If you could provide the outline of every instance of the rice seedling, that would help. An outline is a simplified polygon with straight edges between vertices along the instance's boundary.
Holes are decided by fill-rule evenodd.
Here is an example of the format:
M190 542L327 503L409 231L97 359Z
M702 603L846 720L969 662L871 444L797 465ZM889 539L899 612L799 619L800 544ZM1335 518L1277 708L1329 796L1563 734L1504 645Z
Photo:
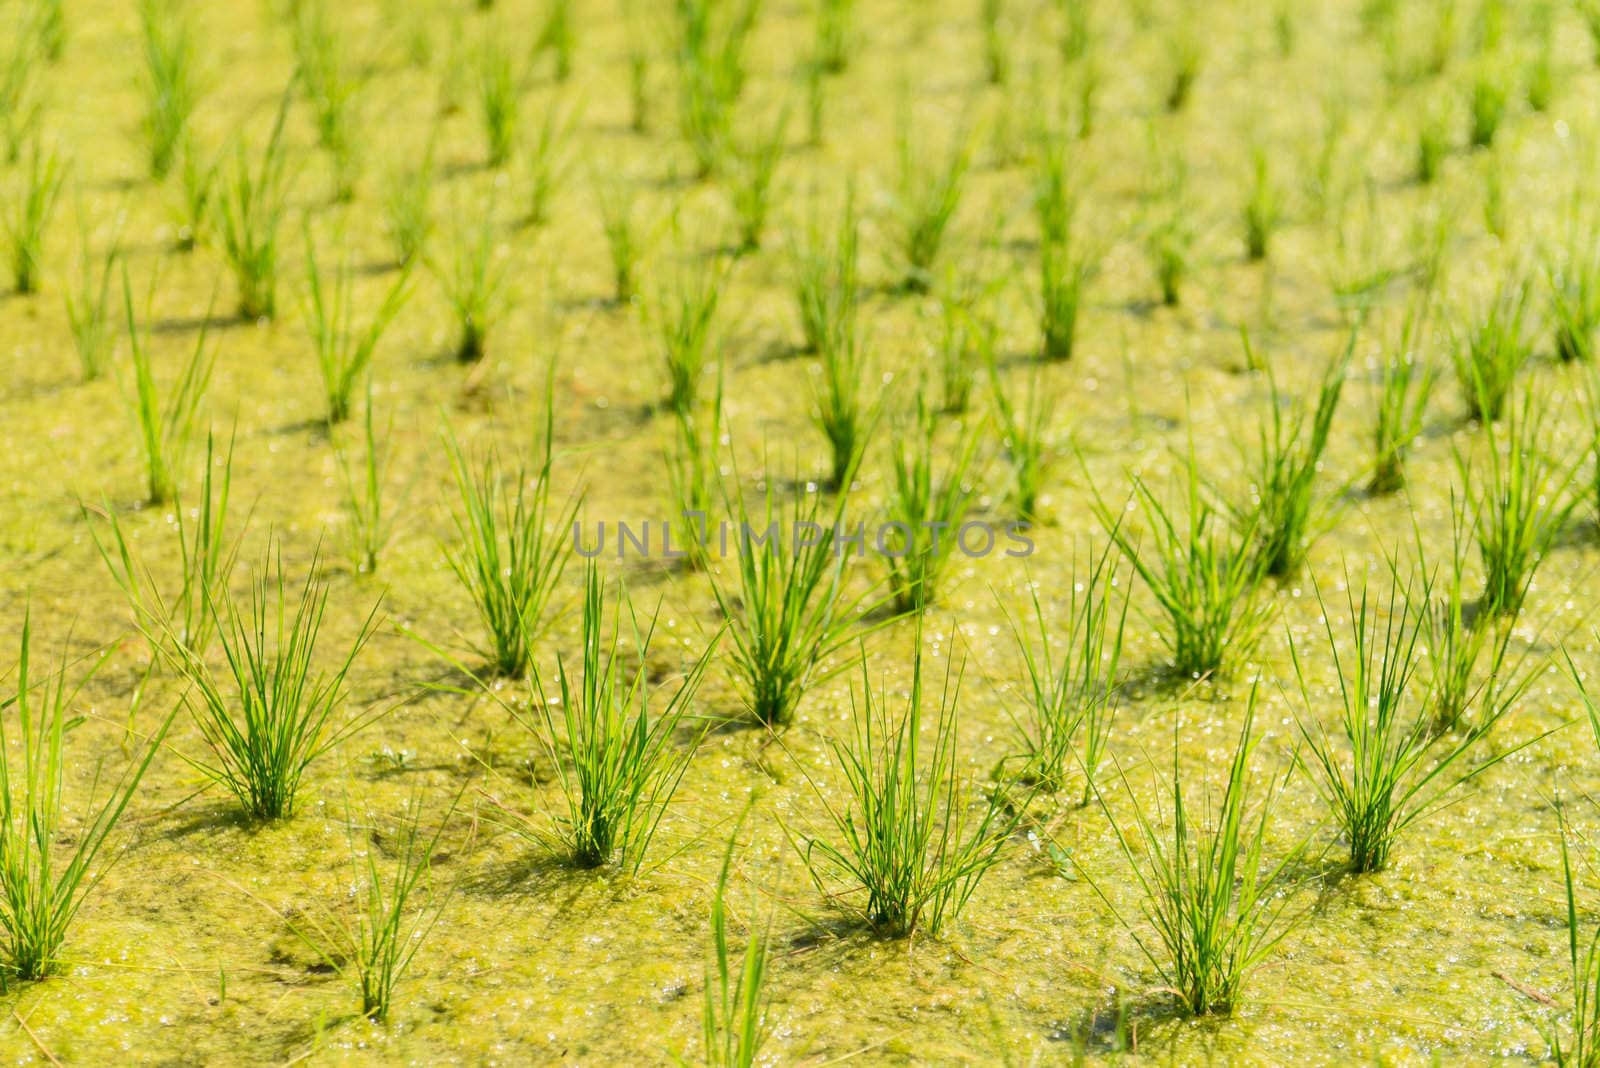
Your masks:
M535 56L548 52L553 57L554 75L557 82L565 82L571 77L573 57L576 43L575 26L571 0L549 0L539 32L534 43Z
M746 78L745 51L761 9L761 0L736 0L727 4L711 0L676 0L673 9L676 15L675 57L679 71L680 129L695 158L698 178L706 178L715 172L726 153L733 108L741 96Z
M1475 148L1484 148L1491 145L1507 111L1509 99L1509 86L1497 63L1481 65L1472 82L1470 98L1470 143Z
M987 288L979 283L979 272L964 276L940 301L939 332L936 342L940 375L941 410L949 414L961 414L968 410L979 370L995 363L998 329L994 317L986 307Z
M359 121L355 105L364 80L343 47L322 0L296 3L291 37L296 64L296 77L312 110L318 143L333 158L336 175L336 198L344 202L353 198L356 166L359 159L354 140Z
M1245 245L1248 257L1255 262L1265 259L1269 251L1271 238L1282 217L1281 195L1271 176L1268 157L1264 149L1257 147L1252 154L1252 179L1249 194L1244 206Z
M135 377L134 410L139 425L146 470L147 500L153 504L169 502L175 496L177 475L192 440L200 405L208 388L216 357L215 351L206 351L207 328L203 327L198 333L194 349L164 401L157 390L151 357L135 320L128 276L124 267L123 276L124 303Z
M352 277L347 255L336 267L329 287L325 285L314 240L308 222L304 231L307 293L302 312L316 353L326 405L325 418L330 425L343 422L350 414L351 400L357 382L367 373L379 341L409 295L409 272L402 273L392 285L380 306L363 329L354 323L354 302L351 291Z
M34 133L42 110L39 67L43 54L41 35L33 18L25 17L17 21L0 73L0 138L3 142L5 163L13 164L20 160L23 146Z
M385 493L388 476L392 419L381 440L375 433L371 381L369 377L362 429L364 448L358 466L354 466L345 447L335 438L334 448L344 485L344 506L351 524L351 544L358 571L363 574L376 573L380 555L393 535L394 517L386 508Z
M1253 515L1248 523L1256 532L1263 574L1279 579L1294 574L1304 565L1305 556L1320 524L1316 480L1328 442L1333 417L1339 404L1357 334L1353 329L1342 356L1325 369L1314 406L1308 411L1303 405L1290 416L1284 414L1291 402L1280 390L1269 363L1267 368L1270 397L1269 412L1258 429L1258 441L1250 504L1238 510Z
M113 507L102 510L109 531L103 539L92 522L89 526L90 535L110 575L129 601L136 626L153 650L170 641L203 658L214 634L211 606L225 595L237 558L241 536L229 537L227 530L232 464L232 444L224 457L217 459L214 440L208 435L204 468L197 498L186 507L174 507L174 532L179 558L179 580L176 589L164 592L153 571L145 564L136 550L136 539L125 531ZM167 657L178 655L169 648Z
M1162 302L1167 308L1180 305L1183 285L1190 272L1192 253L1195 237L1193 229L1187 221L1187 213L1180 204L1172 208L1146 235L1147 250L1154 267Z
M1096 267L1095 257L1084 248L1075 231L1078 197L1071 185L1066 154L1057 145L1047 144L1042 149L1040 170L1035 182L1034 203L1040 226L1040 283L1042 351L1045 360L1069 360L1075 351L1078 320L1087 284Z
M550 391L554 379L547 379L542 459L532 476L519 464L507 478L494 451L488 451L477 465L470 465L452 435L445 438L461 505L453 516L460 544L447 553L447 562L472 601L489 640L483 652L492 672L503 677L523 677L529 669L532 647L548 623L549 604L568 561L567 534L580 502L574 497L562 506L552 500L553 422Z
M455 809L454 801L429 838L422 831L424 807L419 798L412 798L410 816L401 818L385 849L395 857L390 865L379 864L376 827L369 832L374 841L357 844L355 823L346 804L346 832L351 864L351 887L357 906L353 921L330 912L321 921L310 911L301 911L292 918L272 909L328 969L355 983L361 997L361 1015L378 1024L387 1020L396 992L422 946L446 908L452 890L439 891L434 887L432 865L442 835Z
M1448 113L1443 108L1433 107L1425 111L1420 119L1417 131L1417 178L1420 183L1431 184L1437 179L1450 149L1450 130Z
M39 679L31 672L31 611L24 607L15 690L0 702L0 876L0 974L28 983L60 972L65 962L61 950L78 911L115 861L112 853L101 867L95 865L165 738L173 717L171 713L151 733L141 755L118 777L102 801L90 800L81 823L69 827L65 817L66 739L81 718L68 714L87 678L68 688L66 658L54 675Z
M1253 686L1219 803L1208 790L1197 814L1192 789L1186 793L1179 769L1176 730L1170 783L1171 827L1159 802L1152 811L1141 804L1124 772L1120 777L1134 810L1131 826L1113 815L1102 794L1100 801L1143 897L1143 917L1152 930L1147 934L1118 912L1097 883L1092 885L1136 943L1182 1010L1191 1015L1230 1015L1239 1004L1246 979L1288 934L1299 917L1289 915L1289 867L1303 850L1303 842L1269 866L1264 851L1273 805L1288 775L1269 781L1264 795L1253 806L1249 763L1261 738L1252 735L1257 699Z
M230 793L250 820L275 821L293 816L305 773L317 759L383 714L382 708L359 713L337 722L334 715L346 701L345 681L357 656L375 631L381 602L373 606L346 653L330 673L313 669L327 605L328 587L316 574L318 560L315 556L298 596L289 587L279 546L269 545L265 561L255 570L245 602L226 592L206 604L228 670L224 676L173 634L161 649L189 685L182 698L210 752L210 757L184 758L206 779Z
M926 162L930 157L913 143L911 115L906 110L901 117L898 141L899 161L899 178L896 204L900 227L896 237L906 269L903 285L909 292L925 292L931 284L931 272L957 209L971 160L970 138L964 130L955 132L946 158L931 164Z
M1503 242L1507 240L1509 225L1506 192L1506 166L1501 153L1491 151L1485 155L1481 168L1483 191L1483 203L1482 210L1484 225L1488 232L1498 240Z
M1549 256L1545 265L1549 311L1554 333L1554 348L1560 360L1590 362L1594 358L1597 331L1600 327L1600 242L1596 242L1593 228L1576 226L1561 257Z
M141 124L150 172L154 178L163 179L176 163L187 136L189 122L201 94L196 68L197 55L192 25L181 6L174 0L140 0L139 13L144 69L141 85L144 98L144 109Z
M997 370L991 363L990 382L996 421L1012 474L1011 501L1019 520L1032 523L1040 517L1040 497L1044 483L1045 465L1050 447L1049 434L1051 418L1057 408L1059 396L1046 385L1038 369L1031 370L1025 395L1015 399L1007 390Z
M786 107L780 111L771 128L763 134L758 133L750 143L734 146L730 178L731 184L730 194L738 221L739 233L738 249L741 254L759 250L771 206L777 167L783 156L790 112Z
M960 774L956 744L956 729L962 671L950 657L939 694L925 693L922 635L918 626L909 695L898 715L891 707L886 681L875 694L862 651L862 688L851 690L853 734L849 744L834 739L832 749L845 778L846 796L843 812L818 791L836 839L809 836L795 843L818 889L851 909L884 937L903 938L920 931L934 938L963 911L981 880L998 862L1001 850L1020 817L1020 809L1009 811L998 790L978 799L972 783ZM932 748L921 739L924 717L933 713ZM829 895L829 881L847 881L851 890Z
M426 262L438 281L457 321L458 340L455 352L457 360L464 363L476 362L484 356L490 329L501 310L502 287L504 282L504 262L496 243L491 209L486 207L477 225L463 225L453 233L448 264L429 257Z
M535 136L530 143L527 157L528 213L525 222L531 226L542 226L549 220L551 204L565 177L568 163L565 150L575 119L574 114L557 102L547 108Z
M815 56L820 68L830 74L842 74L848 67L853 37L856 0L817 0Z
M834 536L842 519L847 493L839 493L826 517L820 493L798 495L787 515L780 515L771 476L766 480L763 512L753 515L741 498L735 501L741 530L735 580L713 574L713 590L734 647L729 656L730 669L744 705L755 722L771 727L788 726L806 692L827 673L820 670L824 661L842 649L861 597L847 597L843 582L844 554L837 549ZM791 532L787 545L782 531Z
M29 9L36 26L41 50L48 61L54 63L60 60L64 51L66 36L65 0L29 0Z
M628 24L627 60L630 112L629 128L636 134L643 134L649 131L652 98L650 71L650 54L637 27L633 6L630 0L625 0L623 7Z
M285 181L286 158L283 135L291 98L285 91L267 143L253 171L242 143L238 145L232 167L223 175L221 191L216 200L217 219L225 256L237 283L240 316L247 319L273 318L276 308L279 229L288 203Z
M1303 720L1298 725L1308 756L1300 758L1311 769L1333 817L1349 847L1349 865L1358 874L1387 868L1394 845L1409 827L1444 806L1454 790L1522 747L1511 748L1465 771L1456 770L1510 707L1501 701L1468 730L1454 738L1438 731L1431 703L1433 694L1417 675L1421 642L1429 626L1424 606L1431 602L1431 583L1425 580L1417 592L1397 580L1391 586L1386 607L1379 601L1369 602L1367 587L1347 590L1353 656L1341 657L1331 614L1319 588L1317 593L1338 682L1340 720L1333 735L1320 723ZM1290 639L1297 677L1308 715L1321 702L1307 679L1300 652Z
M791 235L790 245L793 285L806 350L824 355L854 342L857 301L859 297L858 264L859 230L852 188L847 195L833 234L829 236L815 217L804 231Z
M845 332L832 338L820 353L820 387L814 388L814 420L829 444L831 457L829 485L838 490L846 490L863 457L880 414L881 397L869 396L866 388L871 375L868 357L851 313L840 328Z
M1374 425L1373 471L1367 487L1370 493L1380 496L1397 492L1405 486L1405 463L1409 449L1421 432L1428 401L1437 376L1435 369L1420 359L1421 340L1426 327L1426 308L1409 310L1401 327L1398 343L1385 351L1381 358L1378 397Z
M666 466L677 514L685 518L686 525L698 519L698 528L685 546L679 546L684 561L690 568L699 569L706 565L708 554L707 532L721 487L721 473L718 458L722 443L723 389L722 368L719 361L717 388L707 412L674 412L674 442L666 457Z
M1182 111L1188 102L1200 73L1204 58L1204 50L1191 18L1186 16L1167 38L1166 47L1170 74L1163 103L1170 114Z
M977 425L962 427L952 448L940 448L936 413L919 392L912 425L903 429L891 455L892 480L886 505L887 520L879 532L879 548L887 566L890 592L898 612L921 612L936 599L943 576L956 549L963 520L972 502L971 478L978 442ZM942 467L936 463L936 457L944 457Z
M1517 616L1540 564L1553 548L1579 498L1573 489L1582 461L1562 461L1551 450L1545 434L1546 411L1530 392L1507 410L1505 435L1502 440L1492 422L1483 423L1485 465L1479 470L1470 455L1456 450L1457 468L1464 486L1479 488L1469 499L1474 530L1485 575L1485 586L1478 608L1489 616Z
M1577 7L1578 12L1590 36L1596 63L1600 63L1600 3L1595 0L1579 0Z
M513 65L513 60L499 33L490 32L485 35L476 63L478 71L478 101L489 166L500 167L510 160L515 150L521 105L521 83Z
M1552 0L1541 0L1532 6L1532 53L1524 62L1524 77L1526 84L1526 98L1531 110L1541 113L1547 111L1553 99L1555 88L1554 59L1554 28L1555 6Z
M14 207L5 220L15 292L26 295L38 292L42 276L46 230L54 209L64 177L64 166L56 150L44 150L36 139L29 153L28 164L22 176L19 189L14 194Z
M1493 297L1476 320L1467 324L1463 335L1453 338L1451 353L1454 369L1470 417L1488 422L1500 419L1518 374L1531 358L1524 323L1530 297L1530 287L1521 275L1508 275L1501 280Z
M1092 42L1091 9L1090 0L1057 0L1056 5L1060 11L1061 23L1059 46L1063 60L1070 64L1082 60L1089 54Z
M597 174L591 181L600 215L612 272L613 300L618 305L628 304L635 297L637 265L641 253L635 206L637 198L634 186L628 181L605 177Z
M660 294L654 303L653 321L658 335L668 383L666 407L682 417L693 413L706 369L711 365L719 344L715 327L716 313L726 275L726 268L721 262L714 262L697 271L680 272L671 291Z
M396 260L401 267L408 267L424 255L433 224L431 203L434 183L433 153L431 144L418 165L400 168L391 175L384 193L383 206L386 227L395 246Z
M1586 946L1581 944L1575 881L1567 838L1567 825L1559 801L1556 805L1562 859L1566 909L1567 955L1572 987L1570 996L1571 1019L1567 1026L1570 1033L1564 1047L1559 1031L1552 1027L1547 1032L1552 1062L1560 1067L1587 1068L1600 1060L1600 930L1590 937ZM1600 4L1589 9L1596 12L1595 38L1600 44ZM1586 691L1583 698L1594 715Z
M1266 621L1267 610L1256 598L1265 557L1258 551L1257 510L1244 515L1239 529L1231 530L1222 509L1214 502L1199 473L1191 441L1185 472L1186 493L1180 509L1164 502L1135 474L1131 498L1122 511L1138 510L1149 528L1142 543L1127 531L1094 489L1094 508L1103 527L1153 594L1167 622L1161 636L1171 651L1174 670L1182 676L1201 677L1220 671L1228 661L1248 657Z
M575 678L564 657L558 658L556 692L547 694L536 666L532 673L539 718L522 720L539 740L555 775L565 813L552 816L549 828L526 827L531 835L581 869L598 868L615 858L626 872L637 873L692 754L693 745L677 753L671 747L672 736L681 725L715 647L714 640L684 674L664 705L652 695L647 659L658 617L641 621L623 587L618 583L607 635L604 584L592 559L584 563L584 592L581 621L582 655ZM627 625L636 656L625 657L619 645L623 624Z
M726 895L736 835L728 842L711 907L712 958L706 974L702 1026L705 1064L710 1068L752 1068L769 1035L770 992L766 988L773 922L770 915L765 930L751 932L736 972L730 947Z
M99 271L97 277L91 249L89 228L80 221L80 261L77 293L67 292L65 299L67 317L83 376L84 381L95 381L103 376L110 361L115 342L111 298L111 278L120 256L119 242L114 239L99 259Z
M813 148L821 147L824 143L827 127L827 81L821 64L814 59L803 65L800 76L803 80L803 89L807 121L806 145Z
M1115 548L1110 542L1097 554L1090 554L1086 575L1075 563L1058 655L1052 651L1053 639L1035 582L1028 585L1033 609L1032 634L1007 611L1008 621L1024 664L1025 712L1015 720L1022 764L1017 774L1019 780L1053 794L1064 790L1075 766L1084 783L1079 805L1086 806L1093 799L1097 777L1107 758L1107 745L1117 705L1117 679L1130 600L1125 588L1119 597L1120 576L1111 555Z
M1001 86L1008 81L1011 65L1006 30L1004 24L1004 0L981 0L980 19L986 79L990 85Z
M186 138L182 147L182 164L179 176L180 193L177 247L179 251L192 251L206 231L220 160L205 165L191 138Z

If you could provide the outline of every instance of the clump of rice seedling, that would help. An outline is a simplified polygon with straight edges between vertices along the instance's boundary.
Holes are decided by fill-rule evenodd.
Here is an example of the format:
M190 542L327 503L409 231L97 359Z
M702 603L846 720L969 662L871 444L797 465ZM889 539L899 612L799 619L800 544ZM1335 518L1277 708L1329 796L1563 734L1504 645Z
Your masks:
M86 898L110 867L95 865L165 737L173 717L170 712L149 739L142 756L123 773L98 807L91 803L81 827L64 826L65 739L78 720L67 713L87 679L68 689L65 659L55 675L38 681L31 672L31 613L24 609L15 691L0 702L0 974L28 983L62 971L62 948L71 925ZM14 723L20 736L10 736L6 725Z
M139 7L140 28L145 63L143 80L144 112L141 121L151 176L163 179L170 171L186 138L188 123L200 96L196 67L196 51L192 26L176 0L141 0Z
M33 133L42 110L38 86L40 61L43 57L42 38L35 20L25 17L17 21L10 48L0 69L0 137L3 141L5 163L16 163L20 158L24 144Z
M1223 513L1204 488L1191 441L1186 469L1186 496L1181 511L1163 502L1138 475L1133 476L1133 494L1124 511L1133 509L1135 501L1149 528L1142 543L1129 534L1095 491L1095 510L1104 528L1152 592L1168 622L1162 636L1171 651L1176 673L1197 678L1220 671L1228 661L1248 657L1266 620L1266 608L1258 605L1257 594L1264 558L1256 549L1259 511L1249 511L1238 530L1231 532Z
M979 883L993 866L1020 816L1020 809L1009 812L998 790L979 800L958 769L956 726L961 674L951 657L938 698L924 692L922 634L918 626L909 695L899 716L891 710L887 686L875 694L861 655L862 684L859 694L851 688L854 735L849 745L835 740L831 746L845 777L847 796L843 812L819 792L837 840L809 836L796 846L819 889L826 894L829 877L848 880L853 894L865 893L865 899L849 906L884 937L904 938L919 930L937 938L946 923L959 917ZM921 738L924 715L935 713L931 750Z
M858 253L859 231L852 190L847 196L833 235L828 236L815 218L804 232L791 237L790 244L794 289L806 350L820 354L842 347L854 334L858 289Z
M730 193L739 225L739 251L745 253L757 250L760 246L770 208L777 167L783 155L790 111L785 106L765 135L758 134L748 145L734 145Z
M85 382L101 378L109 362L114 344L111 278L120 255L119 244L114 239L101 258L97 278L91 253L88 228L80 223L80 268L77 294L68 293L65 298L67 316Z
M572 114L556 102L548 108L530 145L527 159L528 203L527 225L540 226L548 221L551 202L566 174L567 164L564 147L575 120Z
M1060 12L1062 21L1059 43L1062 59L1069 63L1081 61L1089 54L1092 42L1091 7L1089 0L1056 0L1056 5Z
M44 56L52 63L59 61L63 54L66 36L65 0L31 0L29 7L36 26Z
M342 660L331 673L314 672L314 658L322 631L328 595L327 584L316 576L316 557L298 597L291 591L284 571L280 547L273 546L253 577L245 607L227 592L207 605L227 667L226 677L215 671L200 655L172 635L162 648L190 686L183 699L210 751L211 758L186 758L203 776L232 794L250 820L273 821L292 817L304 775L313 762L382 714L381 710L359 714L338 723L333 717L345 700L345 680L355 660L375 630L380 605L375 604Z
M450 261L446 265L430 258L427 263L439 282L457 320L459 337L455 357L462 363L477 362L485 353L489 330L499 313L504 279L504 266L495 244L492 211L486 209L476 225L459 227L452 236Z
M625 0L624 10L629 26L628 33L627 58L630 111L629 127L636 135L648 132L650 125L650 103L653 97L651 91L649 53L636 26L632 3Z
M1271 396L1270 413L1259 428L1257 461L1252 490L1253 502L1245 511L1252 512L1264 574L1278 579L1295 573L1302 566L1313 536L1318 505L1315 483L1344 386L1349 359L1357 336L1353 330L1343 355L1325 370L1314 408L1308 413L1303 407L1291 417L1284 416L1289 400L1281 393L1269 363L1267 370Z
M1600 244L1592 227L1585 227L1569 241L1565 254L1559 260L1552 256L1545 265L1551 319L1553 323L1555 352L1562 361L1593 361L1597 330L1600 330Z
M1569 968L1572 982L1570 1034L1567 1047L1563 1047L1560 1035L1552 1026L1548 1033L1552 1062L1561 1067L1585 1068L1600 1060L1600 929L1590 938L1586 947L1581 946L1575 882L1567 839L1567 830L1562 808L1558 802L1556 807L1563 864ZM1600 5L1591 5L1588 10L1595 12L1593 25L1598 46L1600 43ZM1579 686L1593 718L1593 705L1580 682Z
M713 590L735 648L730 655L731 670L745 706L756 722L772 727L789 725L804 694L817 680L820 663L841 648L858 599L846 597L843 587L843 556L836 547L834 533L842 519L847 493L838 493L831 511L831 524L825 524L820 493L797 497L789 516L779 517L771 477L765 484L765 507L759 516L751 514L741 498L737 502L740 524L736 582L713 574ZM782 530L791 532L787 545Z
M498 33L490 32L485 37L477 60L478 74L478 100L489 165L498 168L508 162L515 151L521 101L521 85L510 54Z
M1052 360L1069 360L1075 351L1078 319L1087 283L1095 268L1095 260L1074 233L1078 198L1071 187L1066 156L1057 146L1045 145L1041 157L1041 169L1035 185L1035 208L1040 222L1040 272L1041 326L1044 358Z
M180 172L179 232L176 246L179 251L190 251L197 245L206 229L219 162L214 160L209 166L203 163L192 139L185 138L182 148L182 166Z
M1595 0L1578 0L1577 9L1590 36L1594 51L1596 63L1600 63L1600 3Z
M1086 805L1093 799L1097 775L1104 763L1117 700L1117 678L1130 599L1125 591L1118 597L1119 576L1110 556L1114 546L1109 544L1099 554L1091 555L1087 575L1079 580L1076 566L1065 613L1065 628L1059 658L1052 650L1053 640L1035 583L1030 583L1035 637L1027 634L1019 621L1007 615L1026 670L1025 713L1015 721L1023 760L1017 778L1053 794L1064 789L1074 764L1085 782L1079 805Z
M705 1064L710 1068L752 1068L769 1034L770 993L766 988L772 924L770 916L765 930L750 933L741 963L735 972L729 945L726 894L736 836L729 841L714 894L710 919L713 955L706 974L702 1028Z
M596 175L591 184L598 205L612 270L614 303L621 305L629 303L636 293L636 267L640 253L640 243L635 216L636 193L631 183L619 179L615 180Z
M708 555L707 534L711 516L720 488L720 471L718 456L722 438L722 369L719 363L717 388L707 413L674 411L675 440L666 458L669 480L678 514L685 519L686 525L698 519L698 528L686 548L680 544L678 550L684 552L683 559L690 568L704 567Z
M108 507L103 512L110 533L104 541L92 524L88 530L111 576L130 602L136 626L154 650L170 640L200 657L205 654L213 634L211 605L224 595L237 558L240 539L227 537L228 508L231 483L232 446L220 463L216 462L213 440L208 435L204 472L197 498L190 506L173 508L181 580L176 590L164 594L150 569L137 557L134 540L125 532L114 510Z
M1189 273L1195 234L1187 219L1187 212L1180 206L1175 206L1147 233L1146 240L1148 253L1153 263L1163 305L1175 307L1180 304L1183 284Z
M554 62L554 75L557 82L565 82L570 78L575 44L574 20L571 0L549 0L541 27L534 44L534 55L550 52Z
M321 0L297 3L294 15L292 41L296 64L296 76L311 106L319 145L333 157L336 175L336 197L347 202L354 196L355 170L359 159L353 139L359 123L355 105L363 80L341 46L340 39Z
M680 274L672 291L657 298L653 317L660 341L668 381L667 408L681 416L693 414L705 370L711 363L718 345L715 329L715 318L727 269L720 263L713 263L698 271Z
M1374 426L1373 472L1368 485L1369 492L1379 495L1397 492L1405 486L1405 461L1411 445L1421 433L1425 411L1436 377L1434 368L1420 359L1420 339L1425 326L1425 313L1415 310L1407 314L1397 345L1385 352L1381 358L1378 401Z
M847 69L849 61L856 0L817 0L816 43L815 56L820 68L830 74L839 74Z
M1433 107L1424 112L1417 129L1417 180L1424 184L1430 184L1436 180L1450 149L1450 130L1448 113L1443 108Z
M898 139L899 171L897 206L900 227L897 238L907 268L903 286L910 292L925 292L931 284L931 272L959 204L971 158L970 138L963 129L955 133L945 160L931 164L925 161L930 158L913 143L911 117L907 109L902 115Z
M351 524L352 536L351 540L358 570L364 574L376 573L380 555L392 536L394 519L385 506L385 499L392 421L381 441L375 433L371 382L369 377L362 427L364 446L359 468L353 468L346 450L336 439L334 446L344 485L344 502Z
M445 438L462 506L453 514L460 544L448 553L448 564L470 596L489 639L485 654L492 672L503 677L523 677L529 670L532 646L548 623L547 612L554 590L569 560L566 537L579 503L575 497L562 506L552 502L553 424L550 378L546 387L546 409L542 461L531 479L522 465L514 469L509 479L504 476L496 454L491 450L477 466L471 468L452 435Z
M1026 393L1019 401L1008 393L997 370L991 364L991 386L997 425L1000 430L1012 475L1011 499L1018 517L1026 523L1039 519L1039 498L1043 487L1045 463L1049 446L1048 433L1058 398L1045 384L1037 368L1032 371Z
M1532 357L1523 325L1530 298L1530 288L1523 276L1513 275L1502 279L1494 296L1476 321L1468 324L1464 337L1455 338L1451 352L1454 367L1470 417L1484 421L1495 421L1500 418L1519 372Z
M556 693L547 694L535 667L532 686L538 696L539 720L523 722L539 739L555 774L567 813L552 819L553 830L528 828L532 835L582 869L597 868L616 858L626 872L636 873L693 752L693 746L676 753L669 747L705 672L714 642L686 672L664 706L654 710L647 660L657 618L641 621L619 583L607 636L604 585L593 561L585 561L581 625L582 653L577 676L570 672L565 657L558 658ZM619 644L624 622L631 632L635 657L625 659Z
M941 450L937 441L938 420L932 407L919 392L913 425L907 429L892 454L892 478L887 505L888 520L880 532L880 547L889 571L889 585L896 609L902 612L922 611L936 599L941 579L958 544L960 528L973 496L969 483L978 441L975 425L963 428L952 450ZM936 456L948 458L942 469L936 471Z
M346 829L351 861L351 882L358 904L354 922L330 914L325 922L304 911L292 919L279 913L291 931L331 970L355 982L361 995L361 1014L377 1024L387 1020L395 993L426 938L440 918L451 894L437 892L432 881L432 860L454 809L453 803L429 839L422 835L423 806L414 798L410 817L401 820L386 849L395 856L388 873L381 869L375 843L357 847L355 823L347 811Z
M403 168L392 174L386 188L383 203L385 222L396 251L396 259L400 266L407 267L424 254L433 225L431 204L434 179L433 153L431 144L418 165Z
M1552 102L1555 86L1554 63L1554 2L1545 1L1534 4L1532 34L1534 38L1531 56L1524 62L1524 73L1527 87L1526 95L1529 106L1535 112L1545 112Z
M846 490L864 455L879 414L880 399L868 396L866 389L870 374L869 360L862 343L852 314L843 326L846 333L831 340L820 353L821 386L815 389L815 421L829 444L831 454L830 485L837 490Z
M1008 79L1011 65L1004 21L1004 0L982 0L980 14L985 74L989 84L997 86L1005 84Z
M135 375L135 413L141 432L140 438L145 456L147 496L150 503L157 504L172 500L176 491L176 477L192 438L200 404L209 385L216 358L215 350L206 352L207 329L203 327L198 333L194 349L164 403L158 393L151 358L134 317L130 286L125 267L123 277L124 300Z
M352 396L357 382L366 374L379 341L408 296L409 273L403 273L391 287L383 302L364 329L358 329L353 320L353 299L351 293L351 273L347 257L341 260L334 273L331 288L326 287L308 222L304 233L308 295L302 312L314 345L323 384L327 423L342 423L349 415Z
M286 207L284 130L291 97L284 93L273 128L256 168L253 172L243 144L239 144L232 168L224 175L221 192L216 203L224 254L235 277L239 294L239 314L246 319L272 318L276 311L276 297L279 230Z
M1555 543L1579 498L1572 490L1580 468L1579 462L1561 462L1547 446L1544 431L1545 409L1536 403L1531 392L1508 410L1503 443L1491 422L1484 424L1486 469L1476 470L1470 457L1457 450L1455 459L1464 486L1481 488L1470 500L1475 534L1485 574L1485 588L1478 608L1489 616L1517 616L1539 566Z
M1184 17L1181 24L1166 39L1167 57L1171 72L1164 100L1167 111L1173 113L1183 110L1190 98L1194 85L1198 79L1204 59L1204 50L1191 18Z
M677 0L674 6L677 17L676 57L680 86L680 129L695 157L698 176L704 178L714 173L725 153L733 109L743 90L746 77L745 50L760 11L762 0L740 0L725 4L709 0Z
M31 148L28 165L15 198L14 210L5 220L10 246L10 259L16 293L25 295L37 292L42 275L45 233L64 178L64 166L55 150L43 150L36 140Z
M1458 775L1454 770L1510 707L1498 702L1487 716L1453 741L1435 729L1430 690L1417 679L1419 644L1428 627L1425 611L1413 608L1418 598L1425 604L1431 600L1431 583L1424 582L1418 595L1397 581L1391 588L1385 613L1376 601L1369 606L1367 587L1347 593L1354 656L1348 661L1340 655L1328 606L1317 594L1339 683L1340 723L1335 737L1322 725L1300 721L1299 728L1323 797L1349 846L1351 869L1361 874L1386 868L1395 844L1408 827L1445 805L1450 792L1517 750L1511 749ZM1291 641L1297 677L1308 713L1318 702L1305 675L1300 655Z
M994 363L998 328L991 313L984 307L985 287L980 285L978 272L974 272L965 276L940 302L939 332L936 342L939 363L942 410L950 414L960 414L968 410L979 369Z
M802 79L807 121L806 145L813 148L821 147L824 143L827 126L827 84L824 69L813 59L803 65L800 74Z
M1491 146L1507 109L1510 92L1505 78L1498 68L1498 63L1481 65L1472 82L1470 100L1470 144L1477 149Z
M1252 735L1257 693L1253 686L1220 803L1207 799L1196 820L1179 771L1176 730L1171 778L1171 829L1157 825L1165 814L1159 804L1153 812L1141 805L1124 773L1122 782L1134 809L1134 823L1127 827L1113 815L1102 794L1101 802L1144 898L1142 909L1155 934L1146 935L1118 913L1118 922L1131 933L1148 961L1185 1012L1191 1015L1229 1015L1238 1006L1245 981L1290 931L1296 918L1288 916L1288 868L1304 847L1291 848L1275 865L1267 866L1264 846L1274 802L1284 780L1270 781L1252 816L1249 763L1260 738ZM1095 889L1115 914L1115 907L1096 884Z
M1281 196L1271 176L1268 157L1264 149L1257 147L1252 154L1252 180L1249 194L1244 207L1245 242L1248 258L1257 261L1264 259L1268 254L1271 238L1282 216Z

